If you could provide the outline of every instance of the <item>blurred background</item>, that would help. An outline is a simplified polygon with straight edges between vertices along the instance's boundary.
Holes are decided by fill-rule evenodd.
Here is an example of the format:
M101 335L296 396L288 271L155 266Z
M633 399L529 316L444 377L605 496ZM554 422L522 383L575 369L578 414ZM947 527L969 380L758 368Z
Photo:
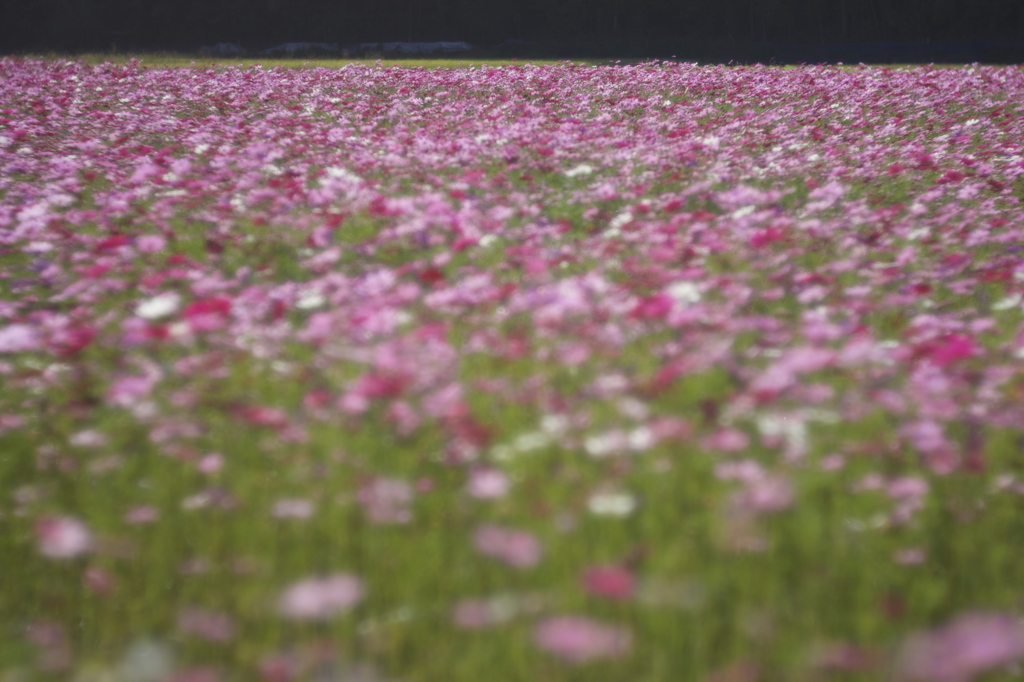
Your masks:
M0 4L0 53L167 51L198 52L201 47L229 43L240 46L248 56L286 42L313 42L336 46L339 51L366 42L460 41L470 43L476 56L671 58L695 60L777 63L814 62L1024 62L1024 1L1015 0L145 0L8 0Z

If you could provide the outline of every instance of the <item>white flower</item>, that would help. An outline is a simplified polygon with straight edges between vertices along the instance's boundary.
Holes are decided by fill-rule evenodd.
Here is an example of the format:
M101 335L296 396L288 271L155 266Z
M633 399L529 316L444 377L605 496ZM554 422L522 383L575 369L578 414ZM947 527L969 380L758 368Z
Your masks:
M144 301L137 306L136 311L136 315L144 319L153 320L168 316L177 310L181 301L180 295L174 292L166 292Z
M701 299L701 293L697 284L687 281L679 281L670 285L666 288L666 292L672 298L678 302L683 303L698 303Z
M581 164L571 169L570 169L565 172L566 177L573 178L580 176L584 176L592 174L594 171L593 167L587 164Z
M634 496L628 493L620 492L603 492L592 495L588 501L588 508L591 513L601 516L622 517L630 515L636 509L636 500Z
M317 308L326 303L326 299L318 290L306 290L301 293L298 300L295 304L297 308L305 310Z
M326 174L332 178L343 180L356 183L361 182L362 178L358 175L343 167L329 167L325 169Z
M1022 296L1020 293L1004 298L996 302L992 306L992 310L1006 310L1011 309L1020 305L1022 301Z
M634 218L633 214L627 210L616 215L609 223L609 230L617 230L631 222Z

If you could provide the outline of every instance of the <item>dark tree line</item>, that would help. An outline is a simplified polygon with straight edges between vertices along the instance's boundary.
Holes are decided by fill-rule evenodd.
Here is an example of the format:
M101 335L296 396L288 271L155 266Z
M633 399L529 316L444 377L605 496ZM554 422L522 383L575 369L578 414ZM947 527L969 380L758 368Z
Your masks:
M467 41L486 48L512 38L574 51L601 50L656 53L697 44L740 45L772 43L805 44L865 43L927 43L1024 41L1024 2L1018 0L164 0L8 0L0 4L0 51L7 53L24 51L137 50L194 50L203 45L230 41L254 50L293 40L345 44L375 41Z

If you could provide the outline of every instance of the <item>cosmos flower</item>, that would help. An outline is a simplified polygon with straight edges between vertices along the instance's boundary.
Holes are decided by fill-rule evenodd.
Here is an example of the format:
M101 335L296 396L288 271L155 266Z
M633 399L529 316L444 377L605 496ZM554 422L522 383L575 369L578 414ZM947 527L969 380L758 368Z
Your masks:
M35 531L38 548L41 554L51 559L68 559L80 556L91 551L93 547L93 537L87 526L79 519L67 516L49 516L38 519L35 525Z
M619 627L603 624L585 617L573 616L547 618L536 626L533 634L536 645L570 663L579 664L602 658L613 658L623 656L631 650L632 638L628 631Z
M278 611L287 618L297 620L327 620L348 611L362 599L364 592L363 582L357 577L349 574L337 574L321 578L310 578L294 583L283 592L278 601Z

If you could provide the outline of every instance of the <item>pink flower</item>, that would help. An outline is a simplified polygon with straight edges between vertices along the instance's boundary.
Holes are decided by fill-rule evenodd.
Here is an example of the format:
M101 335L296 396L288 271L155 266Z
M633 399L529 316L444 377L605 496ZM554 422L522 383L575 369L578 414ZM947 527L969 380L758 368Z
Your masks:
M930 357L933 363L940 367L944 367L962 359L969 358L976 354L978 347L972 337L959 334L950 334L940 340L938 344L931 350Z
M631 647L631 634L623 628L601 624L585 617L568 616L551 618L540 623L534 630L534 641L538 646L570 663L583 663L594 659L618 657L627 654Z
M362 599L364 592L362 581L357 577L347 574L338 574L322 578L311 578L295 583L280 596L278 603L278 611L285 617L297 620L326 620L349 610Z
M456 605L451 617L457 626L468 629L477 629L492 626L502 621L501 615L489 601L477 599L459 601Z
M470 471L467 491L470 496L481 499L489 499L500 498L508 492L510 485L508 477L502 472L496 469L481 468Z
M605 566L593 566L585 571L582 578L583 585L587 591L593 594L615 600L628 599L634 593L636 585L634 577L630 571L620 566L612 565Z
M178 629L183 632L209 641L220 642L227 641L233 638L235 633L234 622L228 614L191 607L182 610L178 616Z
M748 482L746 489L740 492L736 499L738 506L745 510L757 513L769 513L783 510L792 505L795 495L793 486L789 479L779 475L774 475L755 479Z
M787 352L778 364L793 374L802 374L817 371L833 364L836 359L836 354L832 351L825 349L808 347L794 349Z
M93 541L91 533L84 523L74 517L42 517L35 523L35 532L40 553L47 557L55 559L66 559L76 557L92 551Z
M152 523L159 519L159 512L156 508L149 506L139 506L131 509L125 514L124 519L127 523L136 524Z
M729 452L737 452L746 449L749 445L749 437L740 430L726 427L718 430L710 436L704 439L702 444L705 449Z
M1006 614L981 612L962 615L939 629L913 636L905 643L900 660L903 679L933 682L967 682L977 675L1014 662L1024 657L1024 625L1017 617Z
M406 481L399 479L379 477L374 479L360 489L357 495L357 499L370 520L375 523L404 524L412 520L411 506L415 493L412 486Z
M22 324L11 324L0 329L0 353L12 353L28 351L38 349L40 341L34 328L28 325Z
M476 530L473 538L474 544L480 552L514 567L521 568L533 567L542 559L543 549L539 541L531 533L490 525L483 525Z

